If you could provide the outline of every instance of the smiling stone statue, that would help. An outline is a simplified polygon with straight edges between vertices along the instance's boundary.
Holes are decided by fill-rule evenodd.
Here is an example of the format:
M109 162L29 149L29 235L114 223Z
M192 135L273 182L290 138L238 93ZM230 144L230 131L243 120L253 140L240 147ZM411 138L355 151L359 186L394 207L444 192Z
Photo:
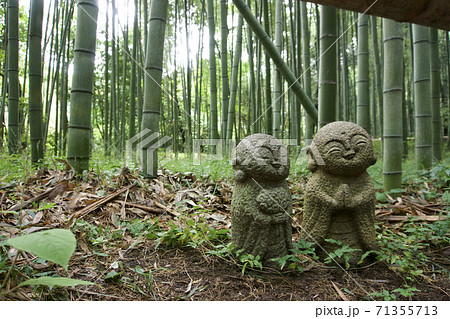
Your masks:
M237 145L233 162L233 166L236 183L234 188L231 208L232 226L232 241L236 250L242 249L244 253L251 254L255 257L259 255L263 264L276 265L270 259L284 256L289 253L292 243L291 219L292 203L290 191L285 180L289 173L289 159L287 149L274 137L264 134L254 134L245 138Z
M357 263L364 251L377 249L375 229L375 196L374 187L370 177L366 171L369 166L375 164L376 160L373 150L371 138L363 128L350 122L333 122L320 129L315 136L311 145L307 150L308 162L308 167L312 174L306 186L305 195L301 237L309 241L314 241L316 246L320 245L329 253L339 248L335 241L339 241L351 248L360 250L352 253L351 264ZM327 256L322 249L316 249L319 256L323 257ZM343 263L343 259L335 258L336 262Z

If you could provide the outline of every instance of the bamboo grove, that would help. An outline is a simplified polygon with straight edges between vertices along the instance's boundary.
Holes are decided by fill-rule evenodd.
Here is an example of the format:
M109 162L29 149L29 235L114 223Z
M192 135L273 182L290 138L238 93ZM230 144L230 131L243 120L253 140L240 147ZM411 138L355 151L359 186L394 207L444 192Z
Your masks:
M414 141L416 169L425 169L441 159L443 144L450 131L449 32L293 0L46 0L7 0L0 3L1 28L1 146L11 154L30 150L32 162L38 163L46 156L65 156L78 172L88 168L92 152L101 149L105 156L124 160L127 142L146 130L170 138L174 154L192 152L194 141L201 139L239 140L252 133L263 132L281 139L295 140L298 146L308 146L317 128L337 120L352 121L362 126L375 138L383 141L383 166L386 189L399 188L401 183L402 160L408 153L407 141ZM156 147L144 156L152 156L154 166L143 171L150 176L157 170Z

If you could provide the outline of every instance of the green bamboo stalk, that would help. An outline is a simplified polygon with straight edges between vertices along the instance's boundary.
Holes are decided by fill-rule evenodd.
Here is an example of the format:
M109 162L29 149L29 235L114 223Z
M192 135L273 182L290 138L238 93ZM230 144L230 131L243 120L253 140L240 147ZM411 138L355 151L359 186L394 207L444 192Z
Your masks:
M42 106L42 78L41 55L42 24L43 20L43 1L32 1L30 10L31 12L30 22L29 41L30 45L29 50L29 59L30 63L29 70L29 108L30 130L31 152L31 159L33 163L37 163L42 160L44 156L43 151L43 129Z
M228 110L230 94L228 74L228 68L227 45L228 32L227 17L227 12L228 0L221 0L220 3L221 39L221 63L222 85L222 126L221 130L222 138L226 139L227 132Z
M430 69L431 73L431 87L432 121L432 145L433 159L436 161L442 161L442 153L441 149L442 139L440 107L440 64L439 51L438 34L438 30L434 28L430 28L431 61Z
M136 121L135 123L136 115L136 102L137 84L136 82L137 78L136 67L138 63L137 60L137 53L138 47L137 47L139 35L138 31L138 4L137 0L134 0L135 10L135 14L133 24L133 34L132 55L132 59L131 63L132 65L131 69L130 88L130 102L129 123L130 127L129 128L129 138L135 137L136 132Z
M274 75L273 84L274 82L273 97L274 100L273 105L273 136L280 139L281 131L281 109L282 91L281 93L282 81L280 71L277 67L273 71L273 77ZM282 0L275 0L275 47L278 53L281 55L282 45L282 34L283 30L282 21Z
M84 170L89 169L90 146L91 136L91 108L94 73L95 57L98 4L98 0L78 0L78 4L77 22L74 53L74 69L72 79L70 115L68 134L68 146L67 159L79 175Z
M160 106L162 102L161 86L162 82L162 69L163 63L164 43L168 4L168 0L161 0L159 1L152 1L151 5L148 38L146 51L145 68L146 73L145 80L144 99L142 119L142 129L148 129L153 133L159 133ZM151 146L147 145L143 145L143 166L142 171L145 176L155 177L157 173L158 163L158 159L157 148L152 148L152 162L147 155L147 149Z
M416 169L420 170L430 168L432 164L432 133L430 129L432 126L430 77L430 51L429 28L413 24L413 31L414 65L414 94L415 116L415 139Z
M117 48L116 27L116 17L117 11L116 7L115 0L112 0L111 4L112 6L112 27L111 36L112 40L111 65L111 133L110 138L112 142L111 147L113 148L113 152L116 152L118 147L117 143L119 138L118 117L118 83L117 79L118 69L117 65L118 55Z
M256 115L256 103L255 80L254 59L253 38L253 34L252 34L250 25L247 25L247 40L248 58L249 56L248 65L249 63L248 79L249 83L248 88L248 128L250 134L256 133L256 121L259 120ZM247 4L250 10L250 5L251 1L247 0Z
M378 108L380 111L380 133L383 137L383 103L382 80L382 71L380 59L379 47L377 29L377 17L371 15L371 29L373 48L374 52L375 68L375 81L377 98L378 104ZM376 127L376 119L374 119L374 131ZM374 104L374 108L376 107Z
M0 152L3 151L4 145L4 140L5 126L4 124L6 103L7 87L7 59L4 60L1 70L2 74L3 72L2 78L1 95L0 100L1 98L0 104L1 102L0 113ZM7 31L3 33L2 41L2 45L1 47L4 52L6 52L7 36L8 36ZM8 21L5 21L7 26L8 25Z
M337 53L336 38L336 20L337 18L336 9L328 6L321 6L320 31L320 58L319 81L319 95L318 99L319 119L318 124L320 128L327 124L336 120L336 84L337 80L336 67L336 57Z
M214 9L213 0L207 0L207 16L209 32L209 61L210 83L210 139L219 139L218 124L217 96L216 62L215 45L215 32Z
M302 61L304 73L304 84L305 92L307 96L311 97L311 69L310 62L311 58L310 45L310 36L308 20L306 2L301 0L300 5L301 24L302 44ZM310 145L313 137L314 121L309 114L305 114L305 142L306 146Z
M403 83L403 35L401 23L396 22L388 19L383 19L384 29L384 51L385 55L384 64L384 86L383 95L384 115L383 124L384 128L383 161L384 190L387 191L397 188L401 188L402 178L402 159L403 137L402 117Z
M229 104L228 109L227 132L226 136L227 140L231 139L232 137L233 126L235 121L235 111L236 97L238 84L238 80L239 64L241 60L242 44L242 35L243 19L242 15L239 15L238 20L236 40L234 54L232 71L231 76L231 86Z
M121 90L122 94L121 98L120 135L120 145L118 150L117 155L123 155L125 148L125 143L126 131L125 133L126 112L127 106L126 108L127 78L127 72L128 74L127 66L128 56L130 55L128 45L128 23L126 23L125 29L123 33L124 42L122 50L123 51L122 64L122 88Z
M109 80L109 60L110 62L109 55L109 0L106 0L106 15L105 28L108 32L105 32L105 40L104 44L105 48L105 76L104 111L105 116L104 117L104 134L103 138L104 144L104 152L106 157L110 155L110 134L109 136L110 127L109 123L110 119L110 111L109 88L110 83Z
M186 63L187 67L186 76L186 92L187 98L184 104L185 121L187 127L186 134L185 149L189 154L192 149L192 119L191 115L192 93L192 71L190 55L189 34L189 24L190 24L188 12L188 8L192 8L192 4L188 4L188 0L184 0L185 8L184 13L185 23L186 45Z
M342 95L343 113L343 120L348 122L349 118L349 75L348 70L347 47L347 34L346 29L347 31L346 12L342 10L341 15L341 31L346 33L341 37L340 42L341 46L342 62L342 70L341 74L342 78L342 83L341 87L342 91L341 97Z
M357 63L358 67L357 80L357 124L363 127L369 134L371 133L370 118L369 76L368 44L368 16L364 14L359 14L358 27L358 58Z
M7 56L8 72L7 77L8 75L8 148L9 154L14 154L19 152L19 143L20 139L19 134L19 54L18 56L19 48L19 0L7 0L8 37Z
M265 71L266 75L265 82L265 108L264 112L265 116L265 122L266 134L273 135L273 113L270 109L272 103L271 80L271 76L270 57L266 50L265 55ZM263 0L264 29L266 34L270 34L269 8L268 0Z
M171 86L172 104L173 128L173 133L172 131L173 139L173 150L176 158L178 158L179 148L179 113L178 88L178 79L177 56L176 57L177 49L177 32L174 32L174 44L173 57L172 59L174 67L173 78L173 85ZM174 29L177 30L178 21L179 13L179 4L178 0L175 0L175 13Z
M447 63L447 73L448 81L447 85L448 90L447 95L448 113L448 117L447 122L448 123L447 130L447 147L450 148L450 49L449 32L445 32L446 39L446 43Z

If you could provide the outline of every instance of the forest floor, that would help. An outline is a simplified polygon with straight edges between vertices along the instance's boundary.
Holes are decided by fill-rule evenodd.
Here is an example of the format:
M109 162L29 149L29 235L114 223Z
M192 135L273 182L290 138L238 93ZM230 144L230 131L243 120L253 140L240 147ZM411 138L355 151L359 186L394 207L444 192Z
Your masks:
M450 171L443 167L438 176L431 171L417 180L415 185L406 186L400 198L378 191L376 215L378 238L382 252L373 263L359 268L343 268L315 260L313 253L304 251L291 256L295 262L281 270L261 266L252 256L238 257L230 250L230 207L232 192L232 180L198 179L193 173L175 174L163 171L157 179L148 180L125 168L111 178L92 171L82 178L75 178L68 169L54 168L37 171L25 183L17 183L0 176L0 240L45 229L68 228L76 235L77 245L67 271L58 265L7 246L0 246L0 285L11 292L3 296L4 300L288 300L450 300L450 241L448 212L450 208L448 192ZM78 286L71 288L16 286L23 280L45 276L62 276L94 282L95 286ZM293 238L296 242L302 215L303 189L308 176L294 175L288 179L293 195L294 207Z

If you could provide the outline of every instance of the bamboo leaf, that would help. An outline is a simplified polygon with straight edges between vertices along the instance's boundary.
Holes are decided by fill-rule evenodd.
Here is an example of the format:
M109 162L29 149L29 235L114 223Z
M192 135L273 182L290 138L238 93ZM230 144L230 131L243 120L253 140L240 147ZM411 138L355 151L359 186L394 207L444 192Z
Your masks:
M73 279L69 278L61 277L49 277L43 276L45 277L40 277L36 279L30 279L26 281L19 284L19 287L28 285L32 286L43 285L50 286L69 287L73 287L77 285L94 285L96 284L88 281L86 281Z
M50 230L47 230L13 238L7 239L6 244L10 245L17 249L26 251L34 254L44 259L57 263L67 269L69 260L76 248L76 241L75 237L71 231L63 229L54 229Z

